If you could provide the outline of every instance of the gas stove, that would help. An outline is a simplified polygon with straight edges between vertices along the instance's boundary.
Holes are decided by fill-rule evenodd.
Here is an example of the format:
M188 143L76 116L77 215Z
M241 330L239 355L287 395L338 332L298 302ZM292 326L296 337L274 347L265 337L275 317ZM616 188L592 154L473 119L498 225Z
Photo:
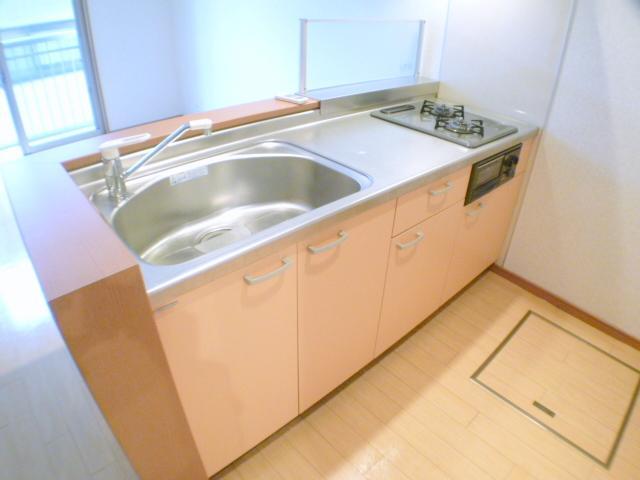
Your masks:
M425 100L422 103L418 102L386 108L372 113L371 116L378 118L462 145L471 148L477 147L517 132L517 127L500 123L489 118L466 111L463 105L455 105L439 101Z

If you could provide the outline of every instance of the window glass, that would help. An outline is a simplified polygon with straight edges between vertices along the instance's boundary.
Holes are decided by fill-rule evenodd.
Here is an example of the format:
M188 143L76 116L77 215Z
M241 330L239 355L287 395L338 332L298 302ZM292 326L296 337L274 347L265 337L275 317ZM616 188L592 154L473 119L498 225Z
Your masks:
M87 73L86 49L79 33L73 0L3 0L0 4L0 70L3 74L2 91L0 95L0 110L8 113L0 124L0 150L19 146L23 153L30 153L55 144L99 132L101 128L96 114L98 106L90 88L90 77Z

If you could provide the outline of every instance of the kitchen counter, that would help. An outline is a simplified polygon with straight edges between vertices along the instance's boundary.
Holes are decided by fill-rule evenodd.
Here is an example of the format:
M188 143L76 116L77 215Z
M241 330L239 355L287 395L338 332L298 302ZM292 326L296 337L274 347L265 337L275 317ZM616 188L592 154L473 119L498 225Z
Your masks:
M371 178L372 184L363 190L252 235L247 238L185 263L176 265L153 265L140 262L152 306L156 308L171 302L179 295L204 284L230 271L252 262L308 234L316 227L323 228L332 222L400 195L534 136L538 128L509 119L493 117L518 127L518 132L480 147L471 149L372 117L371 110L308 123L256 136L234 144L234 149L269 140L291 143L365 174Z
M476 149L469 149L371 117L367 111L324 119L317 109L217 132L211 137L212 147L237 149L266 140L289 142L367 174L373 183L364 190L263 231L227 248L202 257L189 270L188 279L173 276L173 267L155 267L140 263L73 182L64 166L88 162L96 156L74 157L78 152L88 156L89 147L70 145L61 150L40 155L34 160L13 162L2 167L5 183L23 239L52 312L71 352L111 428L141 476L152 478L205 478L190 430L186 422L158 335L152 309L170 301L182 292L265 256L319 229L395 197L459 168L534 136L538 129L506 119L520 128L518 133ZM282 107L272 115L280 115L287 107ZM196 137L184 142L197 142Z

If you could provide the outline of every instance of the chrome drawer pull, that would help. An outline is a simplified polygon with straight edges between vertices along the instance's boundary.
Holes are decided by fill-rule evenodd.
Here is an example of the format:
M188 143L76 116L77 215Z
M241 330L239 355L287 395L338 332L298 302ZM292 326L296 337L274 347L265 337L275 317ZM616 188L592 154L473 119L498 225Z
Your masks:
M429 194L433 196L437 196L442 195L448 191L453 187L453 183L450 181L448 181L443 188L436 190L429 190Z
M465 215L469 217L476 217L480 215L480 211L486 206L482 203L479 203L476 209L474 210L465 212Z
M253 285L264 282L281 274L290 268L293 264L293 259L286 257L281 259L282 265L276 269L268 273L261 275L254 276L246 275L244 277L245 282L250 285Z
M347 240L348 236L347 232L340 230L338 233L338 239L333 242L327 244L322 246L317 247L309 245L307 248L312 254L317 254L325 252L334 248L338 246Z
M425 236L423 232L420 231L416 233L416 238L413 240L406 243L402 243L398 242L396 245L398 249L403 250L410 248L415 246L424 240Z

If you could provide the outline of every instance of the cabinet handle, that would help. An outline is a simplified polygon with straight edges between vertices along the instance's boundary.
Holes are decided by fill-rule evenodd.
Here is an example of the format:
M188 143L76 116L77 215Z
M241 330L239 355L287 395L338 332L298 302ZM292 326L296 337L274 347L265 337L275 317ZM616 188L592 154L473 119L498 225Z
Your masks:
M264 282L281 274L290 268L293 264L293 259L286 257L281 259L282 265L276 269L268 273L261 275L254 276L246 275L244 277L245 282L250 285L253 285Z
M416 238L413 240L406 243L402 243L398 242L396 245L398 249L403 250L410 248L415 246L424 240L425 236L423 232L421 231L420 231L416 233Z
M485 204L481 203L480 202L475 210L465 212L465 215L469 217L476 217L480 215L480 211L484 208L485 208Z
M436 190L429 190L429 194L433 196L437 196L442 195L448 191L452 188L453 188L453 183L450 181L448 181L443 188Z
M325 252L334 248L338 246L344 242L348 239L348 235L346 231L340 230L338 233L338 239L332 242L322 246L317 247L309 245L307 248L312 254L317 254Z
M164 305L163 305L159 307L154 310L155 313L161 312L169 309L172 308L178 304L178 300L176 300Z

